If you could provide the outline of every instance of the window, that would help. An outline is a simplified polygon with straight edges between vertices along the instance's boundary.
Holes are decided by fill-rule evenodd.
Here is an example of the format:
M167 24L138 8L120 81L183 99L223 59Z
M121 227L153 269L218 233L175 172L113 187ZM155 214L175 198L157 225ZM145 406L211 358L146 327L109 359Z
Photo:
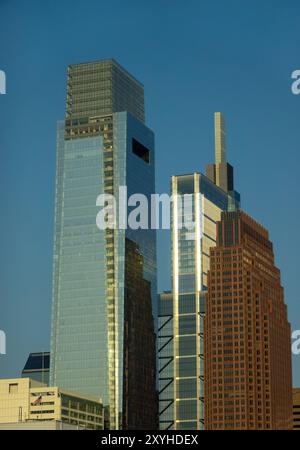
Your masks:
M18 384L16 383L12 383L14 384L9 384L9 394L17 394L18 392Z
M150 151L144 146L139 142L133 138L132 141L132 152L137 156L147 163L149 164L150 160Z

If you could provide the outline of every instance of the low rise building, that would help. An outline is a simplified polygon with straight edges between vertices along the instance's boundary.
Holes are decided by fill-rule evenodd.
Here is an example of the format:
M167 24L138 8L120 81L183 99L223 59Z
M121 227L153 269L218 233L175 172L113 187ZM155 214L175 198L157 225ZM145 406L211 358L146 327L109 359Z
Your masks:
M45 428L48 428L48 422L59 422L72 425L86 429L103 429L103 408L102 401L91 397L83 396L77 393L63 390L57 387L49 387L44 384L29 378L19 378L15 379L0 379L0 420L1 428L4 429L3 424L38 422L45 422Z
M43 430L41 431L52 430L84 430L85 428L79 425L75 425L68 423L60 421L54 420L44 421L38 420L36 421L22 422L0 423L0 430L22 431Z
M300 430L300 388L294 388L293 391L293 429L296 430Z

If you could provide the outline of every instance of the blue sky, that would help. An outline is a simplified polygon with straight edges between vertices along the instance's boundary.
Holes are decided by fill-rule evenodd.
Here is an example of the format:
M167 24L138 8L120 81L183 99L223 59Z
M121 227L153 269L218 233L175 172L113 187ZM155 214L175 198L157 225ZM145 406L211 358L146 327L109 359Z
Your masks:
M291 72L300 68L299 48L300 34L300 4L298 0L225 0L150 0L70 1L0 0L0 68L7 74L7 94L0 96L1 203L0 244L0 326L7 334L7 356L0 356L0 377L18 376L29 352L49 349L55 168L56 121L64 117L67 64L113 57L145 85L147 123L156 133L157 192L169 192L170 175L204 170L206 163L214 161L213 111L223 111L226 117L229 162L235 166L236 189L242 194L242 208L269 229L274 246L277 265L281 268L292 329L300 329L299 276L298 256L300 249L299 167L300 163L300 96L291 94ZM159 290L170 288L170 247L169 232L159 232ZM300 385L300 354L294 360L294 385Z

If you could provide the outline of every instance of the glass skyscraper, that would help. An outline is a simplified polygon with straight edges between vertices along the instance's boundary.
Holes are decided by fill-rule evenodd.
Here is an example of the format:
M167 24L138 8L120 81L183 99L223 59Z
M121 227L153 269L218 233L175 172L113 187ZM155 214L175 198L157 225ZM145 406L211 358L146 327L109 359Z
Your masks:
M233 187L233 169L226 161L225 134L224 119L220 113L215 113L215 164L208 165L206 175L197 173L172 177L171 186L173 198L172 225L172 293L165 293L160 296L159 307L158 337L159 357L159 396L160 428L181 430L204 429L204 332L205 294L207 287L207 273L209 266L209 249L216 245L216 223L220 219L222 211L239 209L240 197ZM195 225L194 238L190 237L188 229L178 226L188 219L192 220ZM186 194L190 196L191 207L187 212L177 199ZM186 214L192 216L187 219Z
M95 203L99 194L114 194L119 207L119 186L126 186L129 195L142 192L148 199L155 190L154 167L154 133L144 125L144 87L113 59L68 66L66 119L58 124L57 149L53 292L50 379L52 385L101 398L108 413L110 429L119 429L131 420L123 417L123 398L130 384L124 385L124 357L128 352L124 338L124 321L129 312L124 309L130 301L125 302L127 255L126 239L131 241L141 256L142 277L149 285L150 302L153 318L157 315L156 297L156 230L109 229L99 230L96 225L96 216L100 209ZM154 376L155 356L145 369L148 379ZM126 407L127 414L137 414ZM153 336L149 336L149 342L154 342ZM145 396L149 400L149 387ZM154 330L148 325L149 334ZM139 285L143 286L143 281L139 279ZM155 354L153 348L148 354ZM143 390L139 393L143 399Z

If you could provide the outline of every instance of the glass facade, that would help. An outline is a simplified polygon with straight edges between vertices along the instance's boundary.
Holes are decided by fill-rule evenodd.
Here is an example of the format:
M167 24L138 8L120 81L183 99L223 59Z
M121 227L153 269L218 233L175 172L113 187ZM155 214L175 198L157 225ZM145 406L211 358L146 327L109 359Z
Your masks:
M143 258L143 276L150 284L153 316L157 315L156 298L156 230L105 229L100 231L96 225L96 216L100 209L95 203L99 194L114 194L119 209L119 186L127 186L128 195L140 193L148 197L155 192L154 165L154 136L152 131L144 125L143 87L113 60L69 66L68 77L67 115L66 121L59 124L58 129L54 259L53 302L50 381L63 388L102 398L109 413L109 429L119 429L122 425L123 397L124 320L124 295L126 262L125 239L129 239L137 244ZM137 144L147 150L147 160L136 150Z
M125 245L126 264L125 273L124 319L124 358L123 371L124 375L123 386L123 429L130 430L158 430L158 405L156 389L156 346L154 330L154 322L152 314L151 295L151 285L144 277L144 259L137 244L126 238Z
M145 117L144 106L144 92L143 85L133 77L121 66L115 60L103 60L90 63L75 64L68 67L68 89L67 94L66 117L80 120L85 117L90 117L109 114L113 112L127 111L137 118L139 121L144 122Z
M105 350L107 343L106 275L105 237L103 233L96 228L95 218L97 213L96 198L103 189L103 178L100 171L103 166L103 141L101 136L80 139L64 140L64 125L60 123L58 133L56 211L54 254L53 304L50 377L52 385L93 396L107 401L105 394L108 390L107 378L108 356Z

